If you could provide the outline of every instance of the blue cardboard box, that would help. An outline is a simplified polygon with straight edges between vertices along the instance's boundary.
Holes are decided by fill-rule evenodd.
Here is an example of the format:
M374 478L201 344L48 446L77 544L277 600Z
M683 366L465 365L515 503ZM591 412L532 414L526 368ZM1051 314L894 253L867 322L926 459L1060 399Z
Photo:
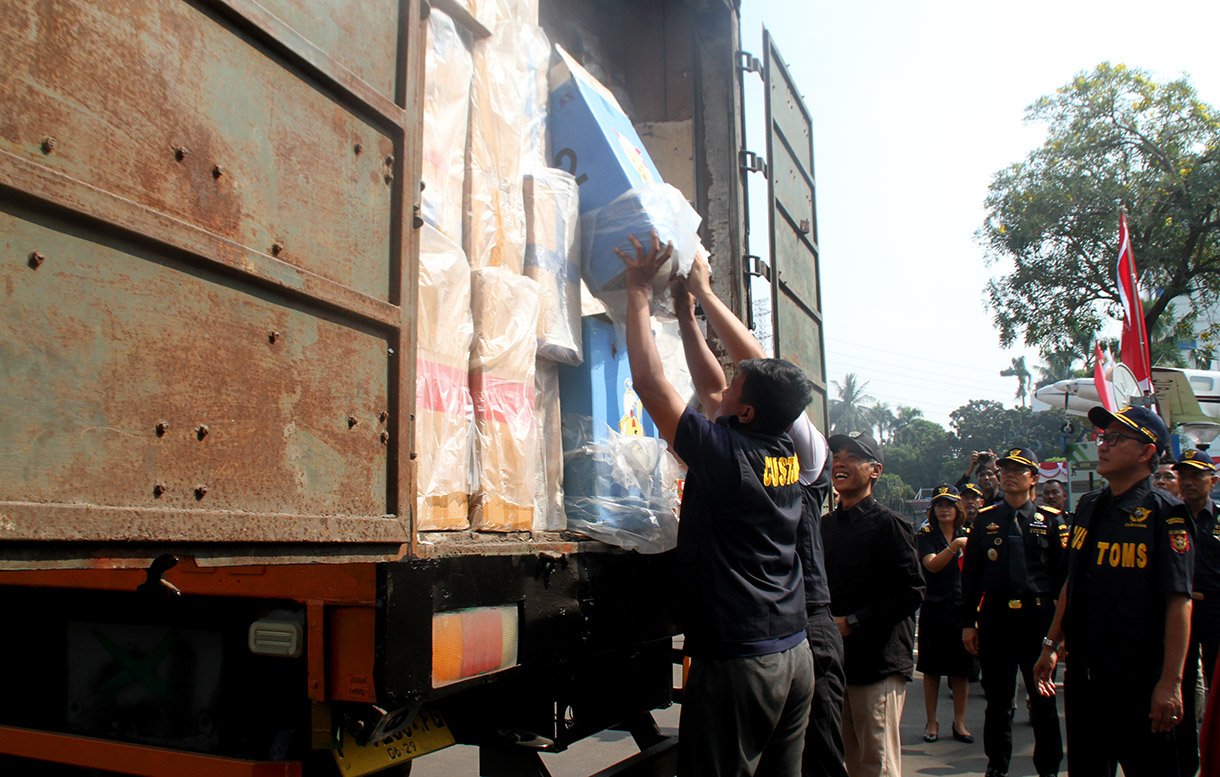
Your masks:
M630 121L610 91L595 79L561 47L555 46L561 62L551 69L548 122L553 152L552 166L573 173L580 186L580 213L602 207L631 188L644 183L662 182L662 178Z
M659 432L632 388L631 374L625 342L610 321L595 317L584 317L581 322L584 363L577 366L560 365L560 409L565 416L571 414L590 417L623 434L657 437Z

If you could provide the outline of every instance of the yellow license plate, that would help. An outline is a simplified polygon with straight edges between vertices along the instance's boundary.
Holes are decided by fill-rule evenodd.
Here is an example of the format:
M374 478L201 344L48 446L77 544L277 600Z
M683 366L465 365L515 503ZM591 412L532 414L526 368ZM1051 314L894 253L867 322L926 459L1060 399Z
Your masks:
M385 768L455 744L455 739L439 712L423 707L410 726L388 738L372 744L361 746L343 731L339 747L332 751L343 777L361 777Z

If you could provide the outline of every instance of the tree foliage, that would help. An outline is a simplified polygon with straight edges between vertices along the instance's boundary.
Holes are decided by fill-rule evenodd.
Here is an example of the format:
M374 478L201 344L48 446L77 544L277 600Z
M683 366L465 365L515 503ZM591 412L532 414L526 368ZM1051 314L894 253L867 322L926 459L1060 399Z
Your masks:
M1220 113L1200 100L1187 78L1158 83L1146 71L1104 63L1029 106L1026 120L1047 124L1047 140L1022 161L995 174L986 201L988 217L977 235L991 263L1009 264L1012 271L988 284L988 301L1003 347L1011 346L1019 336L1046 355L1072 346L1082 334L1099 332L1107 315L1122 317L1114 271L1118 253L1118 210L1125 207L1142 289L1160 290L1146 310L1150 330L1175 296L1188 295L1195 303L1189 314L1216 301L1220 287Z
M839 395L830 401L829 416L832 434L846 434L856 431L871 431L873 424L866 403L874 401L874 398L864 393L869 381L860 383L855 373L847 373L842 384L836 381L831 381Z
M950 421L957 439L960 454L964 456L975 450L993 450L999 453L1012 446L1028 447L1041 459L1062 455L1061 430L1070 419L1057 409L1035 412L1027 408L1006 408L998 402L983 400L974 400L950 413Z

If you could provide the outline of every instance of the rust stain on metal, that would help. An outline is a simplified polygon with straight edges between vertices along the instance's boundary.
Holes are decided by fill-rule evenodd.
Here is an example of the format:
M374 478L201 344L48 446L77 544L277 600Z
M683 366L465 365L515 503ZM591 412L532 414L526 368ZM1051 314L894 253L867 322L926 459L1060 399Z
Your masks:
M42 139L40 146L43 153L46 154L50 154L57 147L58 143L57 139L51 135Z
M45 255L37 251L29 253L28 261L30 268L36 269L42 265L45 260Z
M207 437L210 431L208 425L200 425L196 430L196 435L198 440L201 441L206 437Z

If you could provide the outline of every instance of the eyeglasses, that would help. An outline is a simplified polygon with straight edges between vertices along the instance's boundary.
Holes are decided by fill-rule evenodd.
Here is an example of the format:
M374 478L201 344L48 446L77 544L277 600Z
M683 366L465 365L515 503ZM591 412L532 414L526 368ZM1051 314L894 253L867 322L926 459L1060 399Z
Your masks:
M1120 441L1125 439L1132 440L1141 444L1151 444L1150 441L1117 432L1097 432L1096 442L1099 447L1104 444L1110 447L1117 445Z

